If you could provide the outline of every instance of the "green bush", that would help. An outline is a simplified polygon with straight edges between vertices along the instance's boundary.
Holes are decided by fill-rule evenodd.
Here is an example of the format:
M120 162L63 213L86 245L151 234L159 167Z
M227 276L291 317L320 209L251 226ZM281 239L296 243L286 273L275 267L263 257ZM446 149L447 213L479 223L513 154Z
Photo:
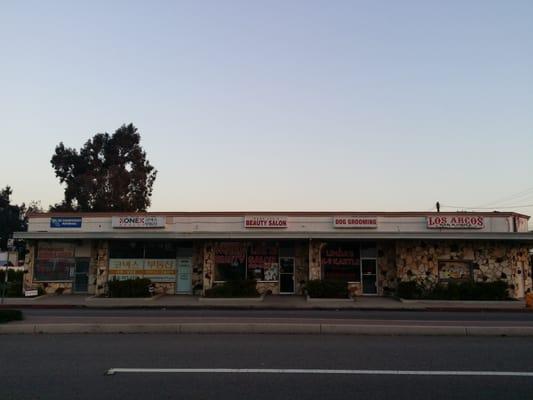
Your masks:
M115 279L108 282L109 296L112 297L149 297L150 293L149 288L151 284L151 280L144 278L134 278L136 279L120 280Z
M258 297L259 293L256 287L256 280L232 280L217 285L205 291L205 297Z
M8 278L7 289L5 295L7 297L19 297L23 296L22 290L23 284L24 271L8 269ZM0 295L4 288L5 270L0 270Z
M307 282L305 288L308 295L313 298L348 298L348 290L347 283L343 281L319 280L311 280Z
M398 297L406 299L419 299L423 297L424 289L422 285L415 281L403 281L398 283L396 293Z
M471 282L473 281L457 282L451 281L447 283L440 283L434 286L427 287L415 281L402 282L398 283L397 294L400 298L411 299L455 300L504 300L508 299L508 284L504 281L499 280L492 282Z
M23 318L22 312L19 310L15 310L8 309L4 310L0 310L0 323L3 323L16 320L22 320Z

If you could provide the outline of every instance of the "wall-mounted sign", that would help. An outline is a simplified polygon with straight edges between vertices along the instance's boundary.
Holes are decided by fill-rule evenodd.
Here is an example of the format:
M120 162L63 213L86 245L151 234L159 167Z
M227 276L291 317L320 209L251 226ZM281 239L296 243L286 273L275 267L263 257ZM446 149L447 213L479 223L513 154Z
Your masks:
M166 218L163 216L112 216L112 227L115 228L164 228L165 226Z
M369 216L359 216L333 216L333 224L334 228L377 228L377 217Z
M437 216L430 216L426 217L427 223L427 228L432 229L482 229L485 225L483 216L461 215L441 215Z
M154 282L174 282L176 278L176 259L109 259L109 280L117 279L118 280L122 280L140 278L147 278Z
M263 216L257 215L255 216L245 216L244 221L244 228L287 228L288 224L287 223L287 216Z
M82 224L82 218L80 217L51 217L50 220L50 228L81 228Z

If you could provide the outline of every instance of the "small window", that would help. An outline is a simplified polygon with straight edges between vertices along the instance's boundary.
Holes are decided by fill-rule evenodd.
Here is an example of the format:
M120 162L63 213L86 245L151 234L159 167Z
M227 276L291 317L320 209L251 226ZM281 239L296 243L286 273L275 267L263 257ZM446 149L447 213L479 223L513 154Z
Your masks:
M147 241L145 244L145 259L176 259L176 247L174 242L156 241Z
M110 246L110 258L127 259L135 259L144 258L144 242L134 241L120 240L118 241L111 241Z
M448 282L452 281L456 282L472 280L472 264L467 261L439 261L439 282Z
M361 245L361 258L376 258L377 256L377 252L376 243L372 242L362 242Z

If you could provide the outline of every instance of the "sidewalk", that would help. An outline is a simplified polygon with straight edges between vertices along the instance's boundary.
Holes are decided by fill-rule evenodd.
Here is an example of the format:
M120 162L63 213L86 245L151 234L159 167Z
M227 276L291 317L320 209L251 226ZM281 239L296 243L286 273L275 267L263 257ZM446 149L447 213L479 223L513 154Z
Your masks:
M84 295L48 295L35 298L5 298L3 308L147 308L203 308L207 309L218 308L247 309L333 309L374 310L459 311L496 311L529 312L533 311L525 308L525 301L451 301L429 300L402 300L390 297L359 297L354 301L327 299L313 299L309 302L304 296L266 296L260 301L256 299L224 299L200 298L196 296L162 295L146 298L101 298Z

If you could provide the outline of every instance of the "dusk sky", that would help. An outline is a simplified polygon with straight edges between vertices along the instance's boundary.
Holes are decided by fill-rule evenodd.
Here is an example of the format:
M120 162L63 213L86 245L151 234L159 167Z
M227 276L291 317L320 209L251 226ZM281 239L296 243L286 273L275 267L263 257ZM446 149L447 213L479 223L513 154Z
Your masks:
M12 185L15 204L39 199L44 207L62 200L63 191L49 161L58 142L78 148L95 133L112 131L130 121L141 131L141 143L158 172L150 211L270 210L345 210L354 211L431 210L438 199L448 210L476 207L481 210L501 209L533 214L533 1L216 1L84 1L3 1L0 6L0 90L1 186Z

